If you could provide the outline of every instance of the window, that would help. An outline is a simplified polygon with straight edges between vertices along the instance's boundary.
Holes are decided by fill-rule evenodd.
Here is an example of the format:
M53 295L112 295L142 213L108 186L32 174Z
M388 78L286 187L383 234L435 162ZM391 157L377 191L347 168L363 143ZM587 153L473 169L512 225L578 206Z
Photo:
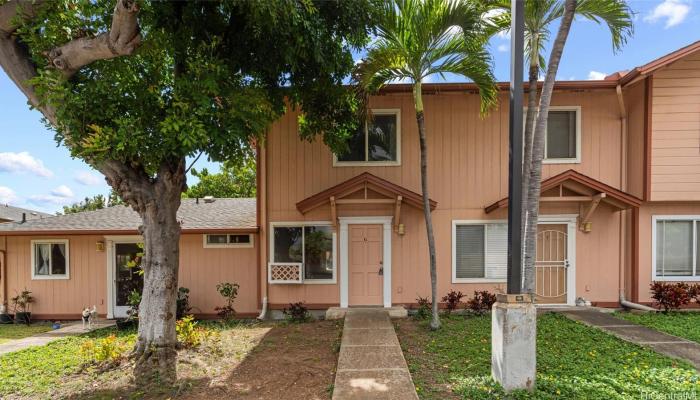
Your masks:
M372 110L372 118L348 140L349 149L346 153L335 155L335 165L352 165L363 164L386 165L399 165L400 161L400 112L397 108L396 110Z
M653 239L654 265L653 280L700 280L700 268L698 268L698 261L700 241L698 237L698 230L700 226L700 217L686 216L670 216L666 217L653 217Z
M507 224L499 222L473 222L453 221L453 283L486 281L491 282L501 282L506 280L507 252Z
M37 240L31 242L31 251L32 279L69 279L69 251L68 240Z
M248 248L253 247L253 237L249 234L204 234L204 247L207 248L233 247L234 248Z
M273 226L273 235L271 257L273 262L278 263L291 262L303 264L303 280L314 282L335 282L335 263L334 246L335 238L330 225L313 224L313 225Z
M551 107L549 112L547 126L547 131L545 143L545 154L544 161L551 163L580 163L580 107Z

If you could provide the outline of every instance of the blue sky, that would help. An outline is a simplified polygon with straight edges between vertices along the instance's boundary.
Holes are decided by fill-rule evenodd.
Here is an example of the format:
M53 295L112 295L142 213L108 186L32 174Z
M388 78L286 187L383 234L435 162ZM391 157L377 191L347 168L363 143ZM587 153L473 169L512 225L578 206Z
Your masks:
M0 204L8 204L49 212L61 211L62 206L96 194L108 194L109 189L102 176L80 160L72 159L65 148L56 146L52 132L42 124L40 113L30 110L24 97L4 73L0 72L0 166ZM606 74L638 66L700 39L700 0L644 0L629 2L635 13L635 34L618 54L613 53L607 28L590 21L578 20L574 22L564 53L558 76L560 80L600 79ZM492 39L491 48L494 59L494 71L499 80L509 80L509 38L504 35ZM197 168L207 167L211 170L217 170L218 166L201 159L196 164ZM553 37L557 28L553 25ZM191 176L188 183L193 183Z

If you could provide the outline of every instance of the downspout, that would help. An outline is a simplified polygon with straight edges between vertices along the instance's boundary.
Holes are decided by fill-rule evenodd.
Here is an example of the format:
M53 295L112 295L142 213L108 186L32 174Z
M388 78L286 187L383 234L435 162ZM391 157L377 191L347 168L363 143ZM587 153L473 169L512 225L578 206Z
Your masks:
M621 307L646 311L657 311L647 306L627 301L625 296L626 268L626 224L627 215L626 211L622 211L620 216L619 233L620 240L619 259L619 300ZM621 84L617 84L616 90L620 114L621 130L620 184L620 188L623 192L627 192L627 163L628 141L628 116L624 101Z
M267 267L263 268L262 264L268 265L265 253L269 244L265 245L267 237L267 213L266 190L267 186L266 173L266 146L257 142L256 173L256 214L259 236L258 240L259 246L257 260L258 258L258 269L262 268L263 273L259 274L264 282L263 289L261 311L257 319L264 320L267 318L268 306L268 286ZM261 281L256 284L260 287Z
M7 269L6 265L7 237L3 235L3 246L0 250L0 279L2 282L2 286L1 291L2 297L0 300L0 314L7 311L8 304L7 303L7 290L8 292L7 283Z

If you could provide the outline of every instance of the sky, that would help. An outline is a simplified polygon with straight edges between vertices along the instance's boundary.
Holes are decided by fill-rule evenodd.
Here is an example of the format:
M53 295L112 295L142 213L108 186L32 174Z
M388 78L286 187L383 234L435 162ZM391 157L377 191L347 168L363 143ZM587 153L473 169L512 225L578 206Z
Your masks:
M62 210L63 206L97 194L109 194L109 188L100 174L78 159L73 159L65 147L57 146L52 132L43 125L40 113L29 108L25 98L4 73L0 71L0 204L7 204L51 213ZM558 74L558 80L574 80L601 79L607 74L641 65L700 39L700 0L643 0L629 2L635 13L635 34L617 54L613 52L610 36L606 27L590 21L579 19L574 21L564 52ZM490 47L494 62L494 72L498 81L507 81L509 77L509 61L510 41L507 35L499 35L491 40ZM210 171L218 171L218 164L209 162L202 157L196 164L196 168L208 167ZM193 184L197 179L189 176L188 183ZM554 38L557 28L555 24L551 29ZM447 76L446 81L460 81L452 77ZM441 82L442 78L434 77L430 81Z

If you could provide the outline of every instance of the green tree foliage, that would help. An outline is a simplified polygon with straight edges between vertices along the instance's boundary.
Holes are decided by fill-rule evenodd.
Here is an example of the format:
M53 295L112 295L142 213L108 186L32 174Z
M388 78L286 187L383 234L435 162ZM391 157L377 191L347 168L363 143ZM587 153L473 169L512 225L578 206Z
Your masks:
M357 127L355 97L342 84L354 65L352 51L367 43L378 0L157 1L141 0L67 0L49 1L0 2L0 64L33 106L42 112L58 143L67 146L72 156L83 160L102 173L124 202L138 212L143 222L140 231L144 238L144 286L137 344L134 353L136 379L155 378L168 383L176 378L175 298L177 289L180 224L175 215L186 187L185 159L204 152L214 162L242 158L252 139L262 139L269 125L289 108L303 109L299 121L300 137L310 140L319 137L332 148L340 148Z
M224 162L219 173L211 173L205 168L201 170L191 169L192 175L198 178L199 182L189 187L184 196L190 198L202 198L206 196L211 196L219 198L255 197L256 193L256 169L255 160L251 154L238 159Z
M74 203L68 206L63 206L63 214L69 214L81 212L86 211L92 211L105 208L107 205L104 195L99 194L92 197L87 197L82 201Z

